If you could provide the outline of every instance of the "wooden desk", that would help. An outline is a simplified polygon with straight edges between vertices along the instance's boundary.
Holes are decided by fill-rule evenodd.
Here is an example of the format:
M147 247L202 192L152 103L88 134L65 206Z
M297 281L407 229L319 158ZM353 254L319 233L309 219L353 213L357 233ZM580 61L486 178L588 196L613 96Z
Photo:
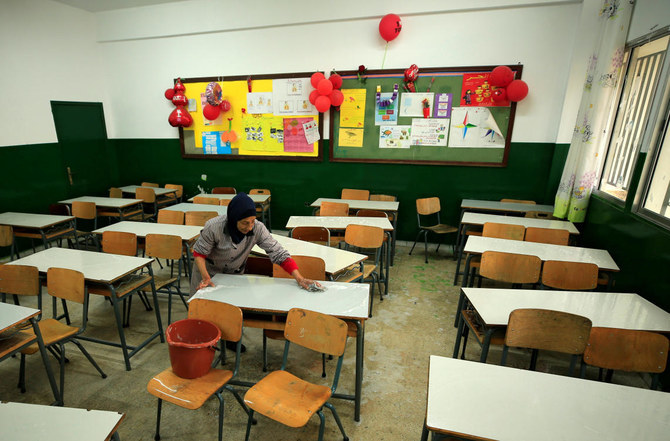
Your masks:
M637 294L629 293L557 291L551 290L495 289L487 288L461 288L461 297L465 297L484 325L481 361L486 362L491 337L495 331L507 326L509 315L515 309L526 308L549 309L580 315L591 319L593 327L604 327L670 333L670 314ZM460 320L458 333L455 341L453 355L455 359L458 354L462 334L465 324L464 320Z
M315 209L320 208L322 202L326 201L329 202L344 203L348 204L350 209L356 210L365 209L384 211L388 214L393 214L393 222L392 243L390 265L393 265L393 261L395 253L397 224L398 216L399 202L395 201L380 201L358 200L343 199L323 198L319 198L310 205Z
M263 195L259 194L255 195L250 195L246 195L249 196L258 208L261 208L262 221L271 232L271 218L270 201L271 195ZM215 198L221 200L232 200L235 194L199 194L190 198L188 201L193 202L194 197L200 197Z
M161 209L164 210L180 211L185 213L191 211L212 211L218 213L218 215L223 215L227 214L227 206L220 206L204 204L182 203L177 204Z
M40 314L40 310L31 308L4 303L0 303L0 334L6 333L0 341L0 362L8 358L37 341L40 352L54 397L56 405L63 405L43 341L36 317ZM35 334L19 331L12 335L14 331L11 329L24 323L29 321ZM5 424L0 424L0 439L15 439L13 438L6 438L2 436L2 430Z
M331 315L352 323L356 325L356 354L355 395L334 394L334 397L352 400L355 402L355 420L360 422L360 406L362 391L364 348L364 321L368 318L369 306L369 289L367 285L353 283L321 282L327 289L323 292L309 292L300 288L294 280L247 275L235 275L217 274L211 279L217 287L201 289L191 298L202 298L229 303L239 307L245 311L269 315L267 320L245 320L245 326L267 329L283 330L284 322L271 321L271 315L286 315L291 308L303 308ZM248 387L255 383L240 383Z
M171 189L151 187L142 187L143 188L149 188L153 190L157 198L161 196L166 196L173 193L176 195L177 189ZM135 195L136 189L141 187L136 185L129 185L127 186L120 187L123 193Z
M118 440L117 429L126 414L116 412L36 405L31 404L8 402L1 402L0 407L0 439L16 441L28 441L52 439L57 440L80 441L105 441L110 439Z
M554 210L554 206L548 205L544 205L517 203L483 200L463 199L461 205L462 212L467 211L490 212L501 214L511 214L522 215L529 211L553 214Z
M332 277L341 272L350 266L357 264L366 259L366 255L361 254L326 246L320 245L275 234L271 235L292 255L298 255L318 257L324 260L327 273ZM266 255L265 251L256 245L252 248L252 252L262 255Z
M114 198L89 196L82 196L75 198L59 201L61 203L71 205L74 201L89 202L93 202L96 204L96 208L100 209L100 208L108 210L117 210L119 214L119 220L123 220L129 214L135 215L142 210L142 200L140 199Z
M28 265L37 267L40 273L45 274L50 267L73 269L82 273L91 292L91 288L102 286L111 293L109 297L112 303L120 339L120 343L102 340L82 335L78 339L104 344L121 348L126 366L126 370L131 370L130 358L155 338L160 337L161 342L165 342L151 265L154 259L134 257L88 251L59 248L51 248L14 261L7 264ZM150 284L153 297L154 307L157 323L157 331L137 346L131 346L127 345L123 326L120 302L125 296L117 296L116 290L125 277L138 271L144 267L148 269L149 277L139 279L135 291ZM131 222L122 222L117 225ZM136 223L141 225L145 223ZM133 292L129 291L127 295Z
M44 248L48 248L48 241L54 240L71 234L75 234L75 217L69 216L9 212L0 214L0 225L7 225L13 227L15 237L24 237L34 239L42 239ZM14 255L14 245L12 245L11 255Z
M538 372L448 358L431 355L428 378L426 419L421 440L427 441L428 431L455 436L469 440L493 439L503 441L590 441L597 440L620 441L655 441L666 439L670 429L670 394L661 392ZM493 408L495 412L486 412L485 408Z

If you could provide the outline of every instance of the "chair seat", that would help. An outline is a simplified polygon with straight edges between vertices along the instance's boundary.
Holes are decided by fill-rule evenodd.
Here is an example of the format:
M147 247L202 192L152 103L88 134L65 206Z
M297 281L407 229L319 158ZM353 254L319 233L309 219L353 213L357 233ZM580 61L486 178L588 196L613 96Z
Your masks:
M362 277L363 273L358 269L360 265L356 264L346 270L346 271L336 276L334 281L338 282L347 283L352 282Z
M327 402L331 395L331 390L328 386L317 385L307 382L285 371L273 371L248 390L244 398L245 403L253 410L290 427L303 427L313 415Z
M147 274L141 274L137 275L130 275L123 278L113 284L117 299L145 285L151 281L151 277ZM107 285L97 284L90 284L88 288L89 294L96 294L106 296L111 296L111 291Z
M201 377L193 379L187 379L179 377L173 371L171 367L154 376L148 383L147 388L148 392L160 399L170 402L181 407L193 410L200 408L213 394L223 388L232 377L233 373L229 370L216 369L212 369L205 375Z
M483 344L485 332L476 313L471 310L463 310L462 313L463 318L477 339L480 345ZM504 345L505 341L505 328L501 328L494 330L490 340L490 345Z
M60 341L74 335L79 331L79 327L73 327L54 319L44 319L39 322L38 323L40 331L45 346L49 346L55 342ZM38 344L35 342L23 350L22 353L30 355L36 353L39 349ZM31 329L26 331L27 333L34 334L34 331Z
M177 281L177 277L172 277L160 275L158 276L154 276L154 281L156 290L158 291L160 289Z
M437 234L445 234L455 232L459 230L455 227L449 225L443 224L436 224L438 225L428 226L421 226L422 229L428 230L433 232Z
M4 338L0 340L0 358L12 353L24 345L36 339L34 332L19 331L8 337Z

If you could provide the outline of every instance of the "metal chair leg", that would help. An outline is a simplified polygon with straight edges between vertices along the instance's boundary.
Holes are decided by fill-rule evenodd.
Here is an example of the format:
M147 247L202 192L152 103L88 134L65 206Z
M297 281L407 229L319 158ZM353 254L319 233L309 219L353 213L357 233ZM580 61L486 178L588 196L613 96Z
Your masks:
M160 428L161 413L162 405L162 400L159 398L158 400L157 411L156 430L154 438L155 441L159 441L160 439L160 432L159 434Z
M246 433L245 437L245 441L248 441L249 439L250 432L252 423L253 415L254 411L250 409L249 414L247 425Z
M338 414L335 409L333 405L327 402L323 405L330 409L333 414L335 420L343 436L343 440L346 441L349 439L346 434L345 431Z
M220 392L218 391L214 394L216 395L218 399L220 404L219 407L219 420L218 437L218 441L222 441L222 435L224 416L224 401L222 396Z

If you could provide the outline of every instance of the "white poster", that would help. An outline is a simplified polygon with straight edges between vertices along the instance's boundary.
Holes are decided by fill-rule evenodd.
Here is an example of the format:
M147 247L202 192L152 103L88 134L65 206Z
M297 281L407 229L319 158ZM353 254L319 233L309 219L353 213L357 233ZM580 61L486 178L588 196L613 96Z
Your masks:
M447 146L447 136L449 123L449 119L417 118L412 119L411 134L411 145L442 146Z
M411 128L409 125L390 125L388 126L380 126L379 144L379 148L410 148Z
M434 101L434 93L403 93L401 96L401 101L399 113L399 116L414 117L424 117L424 108L428 109L428 115L431 115Z
M458 148L505 148L505 139L489 109L485 107L454 107L452 111L448 146Z
M265 114L273 112L273 92L256 92L254 93L247 93L247 113L254 114Z
M310 78L294 78L290 79L277 79L272 81L273 93L273 113L276 115L315 115L319 113L314 106L309 102L309 95L313 88L310 82Z

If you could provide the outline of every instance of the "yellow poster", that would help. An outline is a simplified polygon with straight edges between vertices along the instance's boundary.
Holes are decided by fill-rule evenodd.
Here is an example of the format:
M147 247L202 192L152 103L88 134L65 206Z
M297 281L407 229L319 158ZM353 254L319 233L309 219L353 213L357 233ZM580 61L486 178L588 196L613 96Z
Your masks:
M254 152L275 153L283 153L284 150L283 117L269 114L244 114L242 120L242 124L244 132L240 134L240 154L254 154Z
M339 136L338 143L340 147L363 147L363 139L364 129L352 128L339 128Z
M341 89L345 99L340 107L340 127L345 127L364 128L366 93L366 89Z

